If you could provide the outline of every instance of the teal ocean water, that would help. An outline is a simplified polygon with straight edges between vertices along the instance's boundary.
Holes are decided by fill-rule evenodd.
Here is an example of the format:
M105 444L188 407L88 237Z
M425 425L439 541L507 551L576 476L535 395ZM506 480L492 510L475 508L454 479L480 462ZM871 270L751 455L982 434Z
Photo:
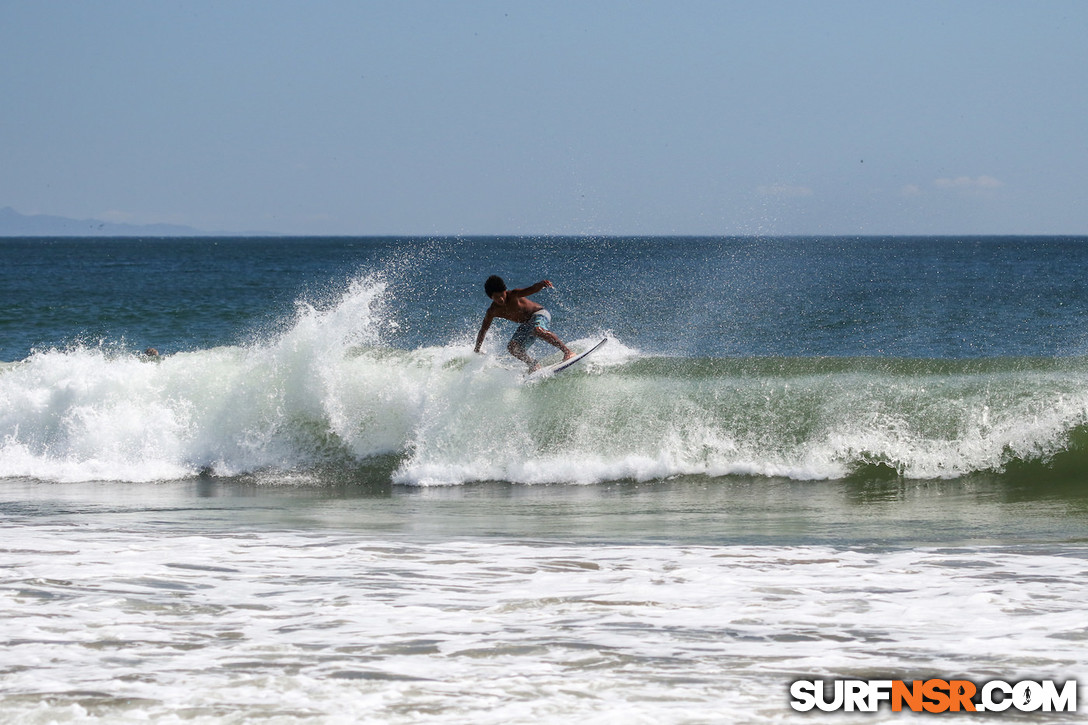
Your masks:
M864 238L0 239L0 454L0 720L43 722L189 721L204 722L788 722L788 682L819 677L1075 678L1083 674L1088 560L1088 238L1026 237ZM481 284L492 273L518 288L547 277L556 286L533 297L553 313L553 330L576 350L609 339L582 369L526 385L524 366L504 352L514 324L496 321L480 355L471 351L487 302ZM537 342L533 354L557 361L555 351Z

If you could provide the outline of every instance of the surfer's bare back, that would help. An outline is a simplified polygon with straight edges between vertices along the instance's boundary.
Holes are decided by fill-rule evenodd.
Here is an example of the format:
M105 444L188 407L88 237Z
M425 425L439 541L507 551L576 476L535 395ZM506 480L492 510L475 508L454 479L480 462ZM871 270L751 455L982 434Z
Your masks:
M492 275L484 284L485 293L493 301L487 310L476 340L475 351L479 351L493 319L497 317L520 323L506 348L515 357L529 365L529 373L539 369L540 364L528 355L527 349L539 338L560 349L564 355L564 361L575 355L549 328L551 315L543 306L527 298L545 288L553 288L552 282L546 279L525 288L509 290L500 276Z

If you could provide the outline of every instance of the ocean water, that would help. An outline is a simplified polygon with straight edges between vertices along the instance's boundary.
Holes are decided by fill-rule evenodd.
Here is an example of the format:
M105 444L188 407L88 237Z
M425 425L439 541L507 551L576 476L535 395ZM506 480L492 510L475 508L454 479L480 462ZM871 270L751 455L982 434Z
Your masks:
M0 255L0 721L35 722L789 722L792 680L834 678L1083 679L1088 663L1088 288L1088 237L872 238L1 239ZM517 287L548 277L556 286L534 297L553 312L553 330L575 349L609 338L581 369L527 385L523 366L504 352L514 324L496 321L480 355L471 350L487 302L481 282L495 272ZM1032 713L1030 721L1068 722L1069 715ZM550 363L559 355L539 341L532 351ZM857 715L809 715L822 721L856 722ZM866 720L891 722L908 716L886 710Z

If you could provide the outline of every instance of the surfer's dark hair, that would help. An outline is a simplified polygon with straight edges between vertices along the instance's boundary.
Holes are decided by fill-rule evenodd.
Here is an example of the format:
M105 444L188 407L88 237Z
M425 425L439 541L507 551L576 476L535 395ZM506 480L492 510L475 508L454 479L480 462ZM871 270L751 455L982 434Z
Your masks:
M485 294L489 297L498 292L502 292L507 289L505 283L502 278L496 275L492 275L484 283Z

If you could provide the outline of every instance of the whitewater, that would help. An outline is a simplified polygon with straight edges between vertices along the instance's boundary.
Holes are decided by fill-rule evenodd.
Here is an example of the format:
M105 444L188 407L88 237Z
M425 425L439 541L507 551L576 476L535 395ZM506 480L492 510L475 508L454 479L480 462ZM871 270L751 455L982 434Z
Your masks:
M885 467L907 478L948 478L1075 454L1088 416L1088 363L1085 359L960 361L759 358L723 359L646 356L615 337L582 371L530 386L517 362L501 353L502 341L490 340L486 356L472 353L468 336L447 345L398 350L382 342L389 325L386 281L368 274L352 281L340 298L321 308L302 302L283 331L253 342L151 358L99 346L39 351L0 370L0 476L65 482L173 480L201 474L220 476L297 474L376 461L395 464L390 480L398 484L423 485L502 480L524 483L596 483L612 480L649 480L684 474L778 476L803 480L841 478L866 467ZM571 341L576 350L590 346L593 336Z
M799 719L788 703L789 684L800 679L1084 679L1088 575L1088 288L1081 282L1088 240L1072 238L516 239L433 240L0 240L0 442L0 721L27 723L569 723L780 723ZM558 334L576 350L610 340L580 368L535 383L504 349L514 325L495 324L480 355L471 351L486 303L481 281L498 271L514 286L551 278L557 288L541 294ZM1019 721L1066 723L1083 712L1077 713L1005 714ZM831 723L857 722L856 713L809 715ZM883 723L911 717L885 709L865 719Z

